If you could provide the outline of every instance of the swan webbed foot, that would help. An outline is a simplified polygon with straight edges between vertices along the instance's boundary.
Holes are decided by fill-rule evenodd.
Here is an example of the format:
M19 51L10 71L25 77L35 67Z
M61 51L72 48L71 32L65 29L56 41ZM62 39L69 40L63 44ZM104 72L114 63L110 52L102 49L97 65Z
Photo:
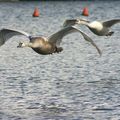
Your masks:
M115 33L112 31L110 32L105 36L111 36Z
M56 47L56 52L58 53L63 51L63 48L61 47Z

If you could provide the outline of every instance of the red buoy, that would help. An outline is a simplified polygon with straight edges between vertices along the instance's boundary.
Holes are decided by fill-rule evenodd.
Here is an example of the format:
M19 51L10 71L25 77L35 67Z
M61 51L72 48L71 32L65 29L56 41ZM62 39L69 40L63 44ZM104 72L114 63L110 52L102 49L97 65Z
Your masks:
M34 10L33 17L39 17L40 14L38 9L37 6Z
M82 15L87 16L89 16L89 12L87 7L84 7L82 14Z

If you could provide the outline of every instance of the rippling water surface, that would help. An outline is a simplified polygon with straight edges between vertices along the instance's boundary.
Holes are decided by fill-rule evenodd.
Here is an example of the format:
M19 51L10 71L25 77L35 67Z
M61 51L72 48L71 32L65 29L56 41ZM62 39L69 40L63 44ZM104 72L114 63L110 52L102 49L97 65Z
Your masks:
M87 33L96 43L101 49L103 54L100 58L97 52L90 44L85 41L79 33L74 33L65 37L61 45L65 50L59 54L50 55L44 56L35 53L32 49L28 48L19 49L16 47L20 41L29 41L24 37L14 37L11 39L4 45L0 49L0 119L3 120L119 120L120 118L120 24L116 24L112 28L115 32L113 36L109 37L99 37L90 32L86 27L82 26L81 25L81 29ZM48 36L60 29L65 19L70 18L86 18L80 15L84 6L88 6L90 15L88 18L90 20L106 20L114 18L120 18L120 1L93 2L83 2L77 1L75 2L30 2L0 3L0 28L11 28L23 30L33 35L43 35ZM40 17L36 18L32 18L32 14L35 6L38 6L40 13ZM80 29L80 25L76 27Z

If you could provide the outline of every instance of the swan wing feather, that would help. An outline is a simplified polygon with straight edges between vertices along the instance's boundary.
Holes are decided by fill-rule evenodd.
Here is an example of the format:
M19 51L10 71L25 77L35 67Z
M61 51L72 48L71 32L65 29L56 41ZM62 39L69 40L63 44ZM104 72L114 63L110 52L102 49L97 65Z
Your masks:
M103 22L103 25L107 27L110 27L117 23L120 23L120 19L114 19L112 20L111 20Z
M77 20L78 19L67 19L69 20L65 20L64 24L63 22L63 27L75 26L74 25L76 24Z
M48 38L48 41L57 45L58 47L62 41L62 38L68 34L72 33L77 32L81 33L83 37L86 41L91 43L97 50L100 55L101 55L101 51L90 37L86 34L80 30L76 29L78 28L72 27L68 27L64 28L61 30L52 35Z
M1 29L0 32L0 47L2 45L8 40L14 36L19 35L23 35L29 38L29 40L31 36L27 33L23 31L12 29Z

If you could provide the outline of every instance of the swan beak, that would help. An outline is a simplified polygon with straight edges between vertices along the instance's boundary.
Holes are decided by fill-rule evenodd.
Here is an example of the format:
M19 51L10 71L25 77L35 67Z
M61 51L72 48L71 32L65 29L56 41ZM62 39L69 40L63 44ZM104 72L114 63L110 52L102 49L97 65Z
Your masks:
M22 44L24 44L20 42L18 46L16 47L18 48L22 48Z

